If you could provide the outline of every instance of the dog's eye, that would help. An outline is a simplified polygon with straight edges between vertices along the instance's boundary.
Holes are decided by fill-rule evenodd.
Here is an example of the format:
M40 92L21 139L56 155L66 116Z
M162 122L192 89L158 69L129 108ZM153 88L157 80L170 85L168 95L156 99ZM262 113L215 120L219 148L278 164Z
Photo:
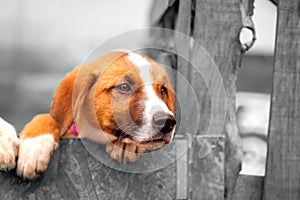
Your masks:
M167 94L167 88L164 86L162 86L161 89L160 93L161 91L161 97L164 98Z
M124 93L128 93L131 92L131 87L126 83L122 83L124 84L121 84L117 86L116 85L116 90L117 88L120 92Z

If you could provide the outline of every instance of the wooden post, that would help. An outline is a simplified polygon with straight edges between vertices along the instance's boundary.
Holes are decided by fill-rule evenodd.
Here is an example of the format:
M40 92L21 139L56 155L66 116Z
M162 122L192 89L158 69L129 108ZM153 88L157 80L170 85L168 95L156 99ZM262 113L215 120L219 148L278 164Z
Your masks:
M238 68L241 57L241 47L238 36L242 26L242 20L240 10L240 1L237 0L221 1L216 0L212 1L197 0L199 1L195 1L195 15L192 34L195 40L203 46L215 62L222 76L227 98L226 105L226 117L222 134L227 136L226 137L225 170L226 199L232 199L232 195L238 174L239 170L239 165L241 153L239 145L240 143L238 133L236 126L235 109L235 99L236 87L235 85L237 68ZM209 126L218 126L217 122L209 122L211 115L217 115L221 113L211 113L210 93L205 88L205 84L195 80L194 84L199 90L198 96L201 101L201 121L200 134L205 134L208 128L208 124L213 123ZM198 53L196 50L192 50L192 58L201 65L201 60L198 59ZM209 81L218 81L213 79Z
M266 200L296 200L300 199L300 0L291 0L289 1L278 1L278 8L277 35L276 41L275 58L273 85L269 131L269 138L267 162L263 199Z
M260 200L262 199L262 195L263 183L264 177L259 176L241 175L238 178L235 188L234 193L232 196L232 200Z

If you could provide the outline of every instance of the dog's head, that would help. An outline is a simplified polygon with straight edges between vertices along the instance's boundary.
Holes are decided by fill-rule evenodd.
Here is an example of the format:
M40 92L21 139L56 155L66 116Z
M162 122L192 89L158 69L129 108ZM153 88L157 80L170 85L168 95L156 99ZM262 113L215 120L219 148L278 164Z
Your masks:
M79 129L80 136L103 143L115 140L124 140L149 149L155 149L163 146L172 140L175 130L176 125L175 114L175 94L169 78L164 68L150 58L135 53L117 52L111 52L90 63L81 66L77 68L63 80L55 94L51 112L60 127L61 134L65 134L74 120ZM92 134L99 126L103 133L102 136Z

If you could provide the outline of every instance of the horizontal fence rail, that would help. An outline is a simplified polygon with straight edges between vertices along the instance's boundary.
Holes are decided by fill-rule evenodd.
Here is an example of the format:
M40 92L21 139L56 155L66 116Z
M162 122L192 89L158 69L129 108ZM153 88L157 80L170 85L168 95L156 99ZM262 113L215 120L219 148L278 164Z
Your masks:
M199 148L209 149L215 139L215 137L195 137L192 147L189 148L191 138L176 138L173 145L170 149L170 157L175 155L176 153L181 155L179 159L163 168L153 172L137 173L122 172L107 166L98 161L86 148L80 139L63 139L60 146L54 154L47 171L36 180L31 181L22 179L16 176L15 171L5 172L0 172L0 195L1 199L9 200L30 199L124 199L187 199L194 195L195 199L222 199L224 195L224 137L219 137L218 144L214 144L215 148L203 157L199 152ZM99 151L106 151L99 144ZM143 156L138 162L143 163Z

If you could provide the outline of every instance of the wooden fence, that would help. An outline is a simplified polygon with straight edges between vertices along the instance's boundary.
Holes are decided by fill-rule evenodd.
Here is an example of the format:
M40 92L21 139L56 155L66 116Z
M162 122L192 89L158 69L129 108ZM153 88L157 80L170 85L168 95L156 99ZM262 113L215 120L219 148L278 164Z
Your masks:
M158 171L139 174L121 172L110 168L100 163L85 149L80 140L64 140L54 156L47 172L35 181L26 181L16 177L14 171L6 173L0 172L0 199L205 199L217 199L256 200L260 199L269 200L300 200L300 67L300 1L294 0L276 2L278 11L273 87L271 107L267 164L265 177L238 175L240 164L241 152L235 116L235 84L237 71L242 58L243 50L239 40L239 34L243 24L243 17L241 13L241 3L247 4L245 14L251 16L253 1L229 0L225 1L211 0L168 0L159 2L152 12L152 19L156 26L172 29L192 37L205 48L218 67L223 79L227 97L225 111L225 122L221 134L202 135L208 130L211 116L221 113L211 113L211 99L204 82L195 75L192 68L185 62L179 58L166 55L177 70L190 81L191 85L197 90L197 96L201 101L200 106L201 124L191 148L182 155L177 161ZM172 46L175 52L181 52L197 63L198 53L194 46L181 44L177 38L170 35L159 35L164 46ZM191 139L178 132L171 152L179 152L178 147L187 147ZM184 109L190 107L186 90L180 88L180 80L177 84L177 94L185 99L180 106ZM205 147L213 149L205 156L199 156L199 149ZM192 121L188 116L181 116L182 120ZM207 78L211 82L215 81L212 76ZM211 126L221 126L213 122Z

